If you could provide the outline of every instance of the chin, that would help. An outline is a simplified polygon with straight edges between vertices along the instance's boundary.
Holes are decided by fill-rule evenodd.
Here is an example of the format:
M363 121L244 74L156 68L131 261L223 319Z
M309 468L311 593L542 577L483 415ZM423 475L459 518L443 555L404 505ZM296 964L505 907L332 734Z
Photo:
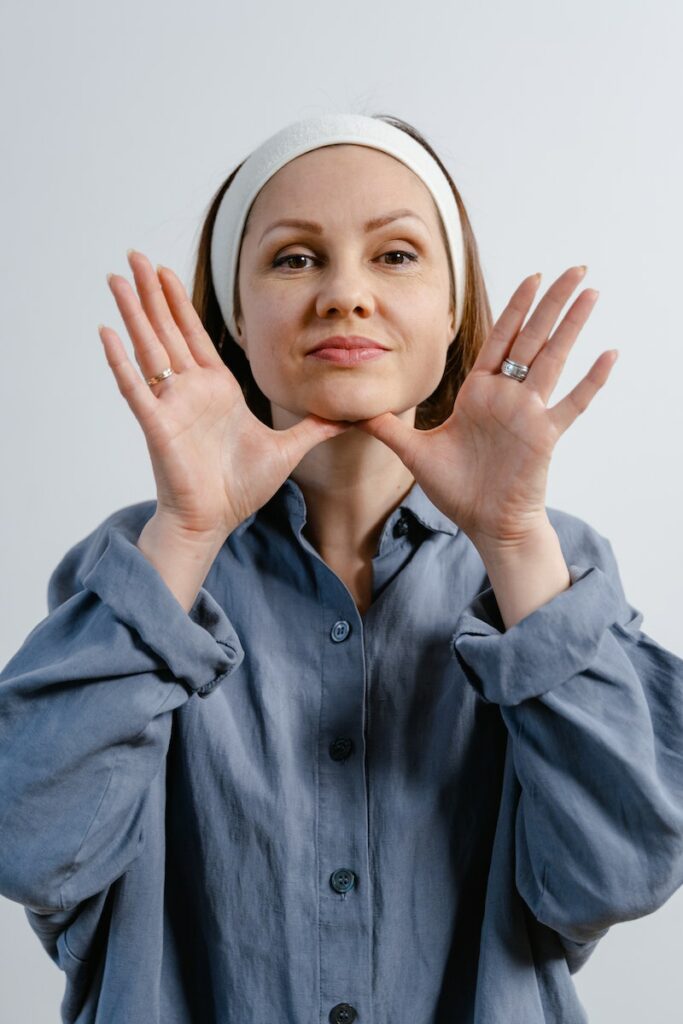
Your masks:
M343 406L337 404L333 406L325 405L309 410L314 414L323 418L335 421L355 422L370 419L389 411L386 404L374 403L363 406L357 403Z
M338 387L335 394L322 396L310 396L311 400L307 404L311 413L330 420L343 420L351 422L368 419L384 413L396 407L396 403L387 393L387 389L382 389L384 393L377 393L365 396L351 393L346 387Z

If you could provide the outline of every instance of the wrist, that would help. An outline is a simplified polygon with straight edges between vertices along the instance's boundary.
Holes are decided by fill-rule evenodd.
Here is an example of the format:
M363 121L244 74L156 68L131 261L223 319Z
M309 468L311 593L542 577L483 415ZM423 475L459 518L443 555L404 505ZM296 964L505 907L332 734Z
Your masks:
M144 526L138 538L137 546L156 570L184 609L190 611L214 561L225 541L225 536L214 534L199 535L190 531L185 532L175 524L154 515Z
M559 549L559 538L553 526L547 518L526 530L515 535L490 535L474 534L469 537L486 565L495 566L515 565L543 552Z
M146 523L141 534L150 539L166 546L170 543L181 550L194 553L192 557L200 557L202 553L206 553L207 558L211 553L216 553L222 546L231 531L226 528L219 529L195 530L185 527L174 518L166 513L157 511Z
M152 516L142 529L137 542L138 547L157 564L171 558L174 565L182 566L189 570L193 568L199 573L205 568L207 572L223 544L225 539L217 535L200 535L189 532L184 532L175 525Z
M506 542L484 544L479 549L505 628L509 628L560 593L571 586L571 577L562 550L559 537L553 526L549 524L513 541L508 538Z

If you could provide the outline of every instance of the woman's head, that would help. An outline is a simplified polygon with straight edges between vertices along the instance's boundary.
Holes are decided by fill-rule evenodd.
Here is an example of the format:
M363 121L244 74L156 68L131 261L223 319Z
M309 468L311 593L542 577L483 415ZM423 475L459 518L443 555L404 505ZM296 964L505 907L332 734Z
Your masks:
M436 425L449 416L457 392L490 326L491 317L473 236L462 202L449 174L423 138L407 123L381 116L419 141L442 168L458 204L465 248L466 286L461 327L454 339L455 297L445 231L429 188L408 166L384 151L360 144L338 144L310 150L283 165L262 187L251 206L242 236L234 296L234 317L240 331L236 338L227 331L211 281L210 254L211 234L219 203L239 168L224 182L212 202L201 233L192 302L227 365L240 382L252 411L270 426L285 426L311 412L328 419L364 419L388 411L416 410L415 426L425 429ZM318 341L334 335L358 334L378 341L388 349L378 358L348 368L307 355ZM318 228L272 225L285 218L312 221ZM392 214L395 219L367 230L367 222ZM410 210L415 216L394 217L398 210Z

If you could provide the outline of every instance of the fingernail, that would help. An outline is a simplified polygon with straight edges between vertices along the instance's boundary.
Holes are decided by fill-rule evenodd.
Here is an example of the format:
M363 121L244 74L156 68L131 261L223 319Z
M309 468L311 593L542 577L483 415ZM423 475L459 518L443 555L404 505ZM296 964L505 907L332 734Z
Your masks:
M587 269L587 265L581 265L577 268L582 271L583 274L585 274L588 268Z
M539 272L534 275L533 274L534 279L536 282L540 282L543 273Z
M130 256L136 252L137 251L132 248L128 248L126 252L128 260L130 261Z
M106 275L107 279L107 282L110 283L113 276L114 276L112 272L110 272Z

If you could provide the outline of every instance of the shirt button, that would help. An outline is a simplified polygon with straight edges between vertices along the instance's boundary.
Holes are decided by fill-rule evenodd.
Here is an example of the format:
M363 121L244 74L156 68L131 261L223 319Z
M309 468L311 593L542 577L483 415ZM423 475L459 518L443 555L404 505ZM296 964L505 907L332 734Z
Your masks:
M353 749L353 741L349 738L336 737L330 744L329 749L330 757L336 761L343 761L349 756Z
M351 628L349 622L345 620L338 620L333 626L330 633L331 637L334 642L341 642L346 639L349 634Z
M353 871L349 869L338 869L330 876L330 884L335 891L341 893L345 893L354 887L355 881L355 875Z
M330 1010L329 1017L330 1024L349 1024L356 1020L357 1014L355 1009L351 1004L345 1003L339 1003Z
M399 537L408 533L410 528L408 517L402 514L395 523L393 532L395 537Z

